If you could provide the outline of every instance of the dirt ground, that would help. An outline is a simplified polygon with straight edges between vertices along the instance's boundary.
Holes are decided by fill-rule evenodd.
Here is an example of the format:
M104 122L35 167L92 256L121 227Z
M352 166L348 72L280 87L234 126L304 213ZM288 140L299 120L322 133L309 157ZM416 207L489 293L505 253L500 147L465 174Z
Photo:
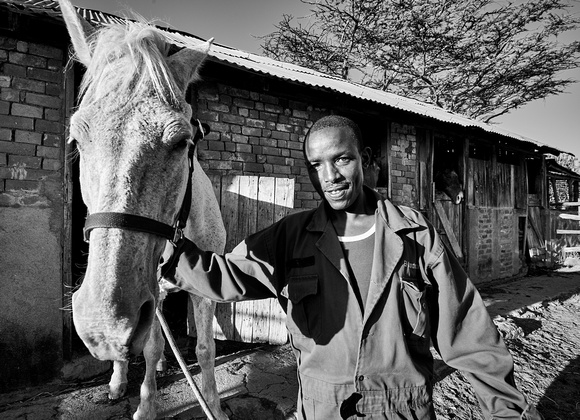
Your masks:
M546 420L567 420L580 419L580 295L576 294L564 300L557 300L520 311L517 316L510 317L505 321L496 322L501 332L509 337L505 341L515 360L515 375L517 387L527 396L529 402L537 407ZM438 418L442 420L452 419L463 420L473 419L478 420L483 418L475 397L469 384L461 373L446 367L438 371L439 377L434 392L434 397Z
M523 279L510 285L492 285L480 289L491 315L501 331L514 358L516 383L532 404L536 405L546 420L580 419L580 273L568 273L555 278L545 277ZM297 387L294 358L289 346L252 345L229 342L218 342L216 365L216 376L224 410L232 420L282 420L294 410ZM107 397L108 372L86 382L70 384L57 383L0 396L0 418L8 420L74 420L85 419L107 420L130 419L138 403L139 384L144 372L143 358L136 358L130 365L129 387L127 396L118 401L110 402ZM483 418L471 387L462 374L448 367L441 360L436 360L435 371L437 380L434 393L437 415L439 420L478 420ZM158 389L159 419L174 420L200 420L205 418L193 399L191 391L170 352L166 352L170 368L158 377ZM193 375L199 376L191 342L181 339L180 346ZM573 291L553 298L560 288Z

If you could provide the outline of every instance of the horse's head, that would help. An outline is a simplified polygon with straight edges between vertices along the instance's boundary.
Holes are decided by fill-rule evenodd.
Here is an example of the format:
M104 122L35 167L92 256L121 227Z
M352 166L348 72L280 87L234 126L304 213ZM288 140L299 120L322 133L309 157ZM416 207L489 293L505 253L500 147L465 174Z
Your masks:
M459 177L456 171L452 169L445 169L436 172L434 180L435 180L435 188L440 191L444 192L453 202L456 205L460 204L463 201L464 197L463 187L459 179Z
M185 91L207 54L210 42L193 49L187 47L168 57L169 43L162 31L142 23L108 25L86 37L82 20L67 0L61 0L61 6L77 57L87 69L81 85L81 101L70 123L70 140L76 142L80 157L80 180L83 199L90 213L115 212L143 216L172 226L186 190L188 174L188 153L194 129L190 123L191 109L185 100ZM96 228L91 231L87 269L82 285L73 295L73 319L78 334L95 357L105 360L124 360L130 353L140 353L147 338L154 315L158 290L156 268L167 240L153 234L115 228Z

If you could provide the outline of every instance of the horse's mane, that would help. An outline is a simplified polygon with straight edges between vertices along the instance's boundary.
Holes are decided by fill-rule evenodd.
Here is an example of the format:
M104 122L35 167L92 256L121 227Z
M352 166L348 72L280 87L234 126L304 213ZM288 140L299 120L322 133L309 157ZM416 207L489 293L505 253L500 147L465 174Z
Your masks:
M84 100L90 103L95 102L111 92L123 99L123 103L129 103L130 99L150 84L159 98L169 104L178 104L177 98L176 87L166 61L170 45L164 33L155 27L143 22L127 21L123 24L111 24L100 27L89 37L88 42L91 52L92 58L81 84L80 93Z

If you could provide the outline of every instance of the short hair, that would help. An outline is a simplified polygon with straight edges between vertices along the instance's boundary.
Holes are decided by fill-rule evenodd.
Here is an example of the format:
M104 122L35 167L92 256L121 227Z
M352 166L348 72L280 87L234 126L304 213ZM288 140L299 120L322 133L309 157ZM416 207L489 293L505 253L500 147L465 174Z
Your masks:
M306 143L310 135L325 128L350 127L354 134L353 138L357 142L358 150L362 150L364 147L362 135L359 126L352 120L346 117L338 115L329 115L319 119L311 126L306 135L303 144L303 154L306 159Z

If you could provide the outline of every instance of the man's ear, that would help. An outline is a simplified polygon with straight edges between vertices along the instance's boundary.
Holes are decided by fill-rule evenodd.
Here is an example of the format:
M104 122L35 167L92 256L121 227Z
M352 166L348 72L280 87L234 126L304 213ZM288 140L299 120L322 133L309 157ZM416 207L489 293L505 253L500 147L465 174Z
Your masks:
M361 151L361 156L362 164L363 168L368 168L369 166L372 162L372 154L373 156L372 149L369 147L364 147Z

